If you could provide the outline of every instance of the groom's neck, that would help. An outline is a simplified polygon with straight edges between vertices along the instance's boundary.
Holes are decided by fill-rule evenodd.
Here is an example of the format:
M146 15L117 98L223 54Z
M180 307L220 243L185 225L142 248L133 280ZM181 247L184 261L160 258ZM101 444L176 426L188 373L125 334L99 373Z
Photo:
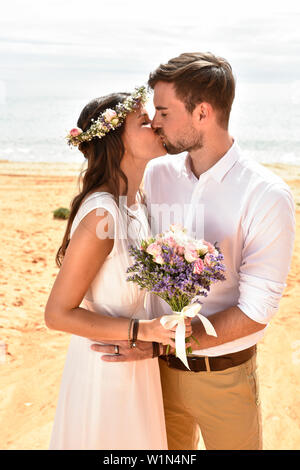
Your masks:
M190 151L191 165L191 169L197 178L199 179L199 177L217 163L228 151L232 145L234 140L230 135L227 130L221 130L221 129L211 134L204 136L203 139L203 146L199 149Z

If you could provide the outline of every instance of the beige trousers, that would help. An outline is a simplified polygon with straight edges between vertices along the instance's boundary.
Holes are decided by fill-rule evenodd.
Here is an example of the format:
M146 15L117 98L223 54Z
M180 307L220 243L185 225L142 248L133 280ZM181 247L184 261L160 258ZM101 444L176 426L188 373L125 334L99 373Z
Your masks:
M261 412L260 408L258 384L256 370L256 354L250 360L241 365L222 371L200 372L190 372L169 368L164 360L159 359L168 442L168 450L198 450L201 433L207 450L262 450Z

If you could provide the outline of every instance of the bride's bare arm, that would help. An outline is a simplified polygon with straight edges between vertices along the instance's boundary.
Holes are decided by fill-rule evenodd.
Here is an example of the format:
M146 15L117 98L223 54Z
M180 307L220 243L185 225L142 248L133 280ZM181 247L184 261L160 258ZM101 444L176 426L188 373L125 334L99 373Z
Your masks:
M100 217L94 209L80 223L72 236L61 267L50 294L45 310L45 323L49 328L89 338L97 341L126 340L128 336L129 319L124 317L111 317L90 311L79 306L85 294L96 275L102 267L113 246L114 240L109 238L101 238L97 236L97 226L100 222L103 226L110 215L106 213ZM145 341L156 341L167 345L175 336L175 331L165 330L160 323L158 318L153 320L140 320L138 339Z

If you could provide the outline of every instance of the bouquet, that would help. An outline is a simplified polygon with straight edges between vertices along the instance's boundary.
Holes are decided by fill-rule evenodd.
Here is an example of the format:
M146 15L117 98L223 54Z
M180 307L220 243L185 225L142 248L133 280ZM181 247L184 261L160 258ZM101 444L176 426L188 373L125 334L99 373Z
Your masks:
M133 273L126 279L138 284L140 288L156 294L168 303L172 309L173 315L162 316L161 322L165 328L171 329L177 324L175 338L176 354L189 369L185 353L192 353L191 347L186 350L185 343L189 338L185 339L185 325L184 320L187 316L192 318L197 315L202 322L207 334L217 336L216 332L208 319L199 313L201 306L201 296L207 297L211 283L225 280L224 271L223 256L215 243L214 245L202 239L196 240L190 237L182 226L172 225L168 231L142 241L140 248L131 246L129 251L134 260L134 264L128 268L127 273ZM193 336L191 337L199 344Z

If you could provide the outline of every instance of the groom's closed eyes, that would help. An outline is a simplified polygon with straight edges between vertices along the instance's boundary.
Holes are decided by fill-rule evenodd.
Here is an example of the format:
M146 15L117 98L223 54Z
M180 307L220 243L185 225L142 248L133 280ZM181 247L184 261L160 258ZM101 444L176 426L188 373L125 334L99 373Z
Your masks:
M168 108L166 107L161 106L157 106L156 109L158 111L168 110ZM161 113L161 116L166 116L166 113Z

